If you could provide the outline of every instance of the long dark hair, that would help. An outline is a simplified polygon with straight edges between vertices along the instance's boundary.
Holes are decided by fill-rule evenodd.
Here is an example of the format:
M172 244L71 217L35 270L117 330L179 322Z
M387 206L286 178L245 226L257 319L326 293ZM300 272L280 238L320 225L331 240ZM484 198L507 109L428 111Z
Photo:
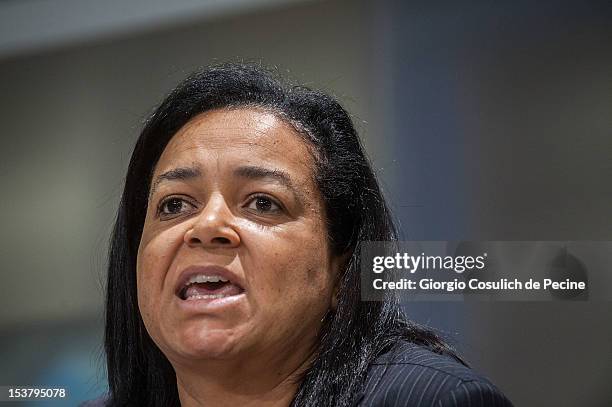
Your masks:
M326 316L319 336L318 351L312 364L302 377L292 406L348 406L362 385L369 363L400 340L407 340L427 347L436 352L454 355L452 350L434 333L408 321L395 301L365 302L360 299L360 241L395 241L397 235L395 226L376 179L348 114L335 99L323 93L300 86L291 86L279 80L273 73L256 65L242 64L224 64L207 68L188 77L173 90L150 117L140 135L131 158L110 246L106 306L105 346L111 406L180 406L175 373L169 362L153 342L145 328L137 305L136 258L144 223L152 172L164 148L176 132L192 118L202 112L223 108L255 107L272 112L292 125L310 144L315 160L315 178L326 206L328 236L334 254L347 256L346 266L342 273L336 310Z

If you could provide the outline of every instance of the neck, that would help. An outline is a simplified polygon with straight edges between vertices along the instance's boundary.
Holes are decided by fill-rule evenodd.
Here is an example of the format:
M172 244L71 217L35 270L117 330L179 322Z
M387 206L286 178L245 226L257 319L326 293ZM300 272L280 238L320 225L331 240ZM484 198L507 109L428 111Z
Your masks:
M254 358L230 361L224 360L204 361L197 365L175 365L178 392L182 407L229 406L288 407L293 399L298 388L300 376L304 373L312 360L312 355L299 359L286 354L284 358Z

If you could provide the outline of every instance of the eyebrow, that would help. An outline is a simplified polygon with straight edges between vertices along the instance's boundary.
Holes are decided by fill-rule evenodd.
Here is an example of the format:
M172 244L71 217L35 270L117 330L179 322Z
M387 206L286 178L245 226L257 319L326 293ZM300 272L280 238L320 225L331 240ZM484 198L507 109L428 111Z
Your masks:
M164 181L189 180L201 176L201 172L198 168L192 167L178 167L165 172L158 176L153 183L150 190L149 197L151 197L160 183Z
M256 180L259 179L270 178L275 180L279 183L291 189L294 189L290 178L288 174L283 171L279 170L275 170L269 169L263 167L255 166L241 166L234 171L234 175L243 178L252 179Z
M234 175L240 177L254 180L263 179L272 179L291 191L301 205L303 205L305 201L305 197L294 185L289 174L281 170L275 169L270 169L258 166L241 166L234 171Z
M233 171L234 176L253 180L266 179L272 179L291 190L302 202L304 198L302 193L295 188L290 176L284 171L276 169L270 169L258 166L242 166ZM153 182L149 196L151 197L160 183L166 181L183 181L199 177L203 174L201 170L195 167L181 167L172 169L161 174Z

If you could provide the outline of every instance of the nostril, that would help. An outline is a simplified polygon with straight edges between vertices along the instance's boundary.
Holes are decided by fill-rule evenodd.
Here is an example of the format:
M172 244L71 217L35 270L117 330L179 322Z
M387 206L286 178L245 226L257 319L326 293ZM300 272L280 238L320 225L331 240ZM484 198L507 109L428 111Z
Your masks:
M216 237L211 240L212 243L224 244L228 244L231 243L229 239L224 237Z
M201 240L198 238L197 238L194 237L189 239L189 243L195 245L201 244Z

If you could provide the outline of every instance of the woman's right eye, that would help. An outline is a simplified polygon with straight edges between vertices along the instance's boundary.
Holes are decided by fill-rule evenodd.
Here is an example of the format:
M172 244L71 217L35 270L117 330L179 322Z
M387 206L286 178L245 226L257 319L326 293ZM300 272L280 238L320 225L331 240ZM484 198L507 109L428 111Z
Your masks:
M181 198L177 197L171 197L161 202L158 211L158 215L163 218L174 217L172 216L178 215L194 207L195 206Z

